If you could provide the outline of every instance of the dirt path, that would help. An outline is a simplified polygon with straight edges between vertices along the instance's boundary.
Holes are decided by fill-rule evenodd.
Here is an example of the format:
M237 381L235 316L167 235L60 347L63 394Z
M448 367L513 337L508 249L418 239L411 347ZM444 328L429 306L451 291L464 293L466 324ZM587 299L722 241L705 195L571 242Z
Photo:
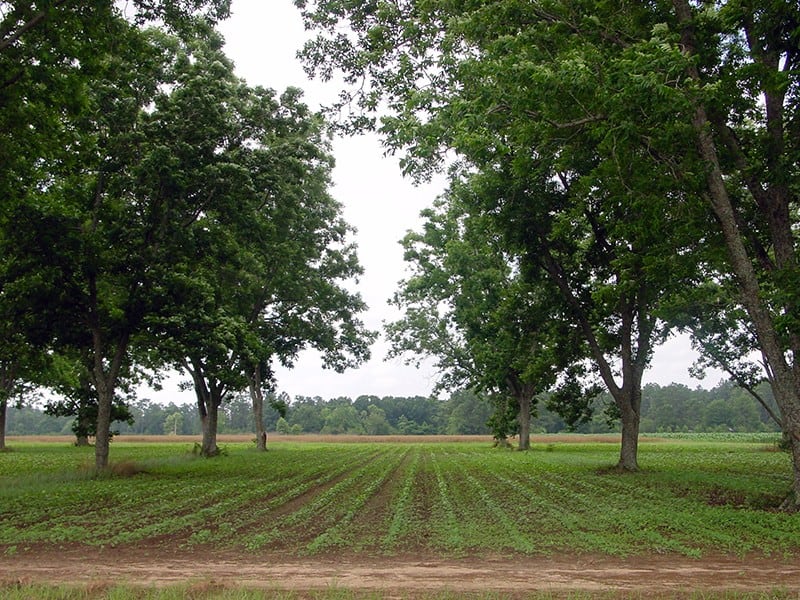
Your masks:
M287 559L272 556L233 555L205 558L199 553L178 556L147 550L113 550L68 552L50 550L0 557L0 581L94 584L108 582L158 586L184 582L281 590L304 591L339 588L361 591L376 591L403 596L436 591L521 593L533 591L563 592L568 590L636 592L654 595L693 591L767 591L777 589L800 594L800 566L795 560L713 557L698 560L663 556L616 559L604 557L558 557L550 558L515 556L448 560L400 558L360 558L356 557Z

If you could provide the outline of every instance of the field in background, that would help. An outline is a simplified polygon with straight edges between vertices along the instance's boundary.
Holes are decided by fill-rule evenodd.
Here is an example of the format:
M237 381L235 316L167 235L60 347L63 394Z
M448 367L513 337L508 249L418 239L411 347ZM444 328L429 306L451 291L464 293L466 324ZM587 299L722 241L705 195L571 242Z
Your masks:
M382 556L461 557L512 553L535 556L598 554L608 556L663 554L698 558L707 554L796 556L800 548L800 519L774 510L789 490L789 457L758 438L727 436L728 441L642 439L640 473L621 475L610 470L617 457L616 437L551 436L537 438L530 453L493 449L488 438L431 439L327 440L272 436L269 453L257 453L249 441L223 441L226 455L209 461L192 455L193 439L173 441L114 440L111 452L116 475L96 477L92 474L93 448L74 448L64 440L53 442L11 441L13 451L0 455L0 554L11 555L75 548L145 548L157 553L248 553L301 557Z

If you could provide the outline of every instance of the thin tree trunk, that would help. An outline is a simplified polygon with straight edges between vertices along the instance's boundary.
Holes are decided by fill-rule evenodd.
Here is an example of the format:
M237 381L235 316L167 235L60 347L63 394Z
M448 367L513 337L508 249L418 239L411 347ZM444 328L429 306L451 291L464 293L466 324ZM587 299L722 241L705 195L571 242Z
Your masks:
M253 414L255 429L257 450L264 451L267 449L266 444L266 433L264 428L263 409L263 392L261 386L261 378L258 366L253 369L249 384L251 397L253 408Z
M103 470L108 467L110 448L110 438L111 410L113 399L113 388L103 381L102 385L98 385L96 390L98 403L97 426L95 441L95 448L96 470Z
M645 300L646 290L641 286L634 297L620 300L618 314L622 321L620 357L622 364L622 385L618 385L612 368L603 351L585 310L569 286L567 277L562 267L547 250L543 255L545 268L554 279L564 298L574 310L595 364L602 379L620 411L622 424L621 450L617 468L626 471L638 471L638 438L640 423L641 381L652 346L652 334L656 321L643 314L647 307ZM634 322L638 323L634 334Z
M6 430L7 408L8 403L7 398L3 398L0 402L0 451L5 450L6 448Z
M531 410L531 398L530 394L524 393L518 396L519 412L518 418L519 426L519 450L530 450L530 444Z

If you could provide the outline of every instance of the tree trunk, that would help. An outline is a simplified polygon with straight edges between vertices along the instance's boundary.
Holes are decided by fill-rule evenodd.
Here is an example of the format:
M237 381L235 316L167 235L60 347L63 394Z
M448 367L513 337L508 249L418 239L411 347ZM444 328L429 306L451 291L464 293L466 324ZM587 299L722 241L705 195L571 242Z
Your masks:
M97 470L105 470L108 466L111 434L110 430L113 400L117 382L128 349L129 336L124 333L114 341L109 343L104 337L101 326L96 318L97 310L95 307L91 314L92 350L93 354L91 368L87 369L95 392L97 396L98 408L95 437L95 461ZM97 306L96 280L90 280L90 286L93 306ZM113 356L108 355L113 348Z
M108 468L110 445L110 440L111 410L114 392L112 387L108 385L104 380L103 385L98 385L96 390L98 403L97 426L95 437L95 449L96 469L99 471Z
M250 392L253 408L253 414L255 429L257 450L266 451L266 433L264 429L263 408L263 392L261 386L261 380L259 368L255 366L249 382Z
M86 406L82 404L78 409L78 413L76 417L78 422L76 428L73 424L73 430L76 435L76 440L75 445L78 447L84 447L89 446L89 433L92 429L89 417L85 414Z
M784 421L789 429L789 442L793 465L793 479L792 492L783 504L782 509L792 512L796 512L800 511L800 436L797 434L800 429L798 422L800 419L800 409L790 414L784 414Z
M197 400L198 411L200 416L202 433L201 455L207 457L217 456L220 452L217 445L218 411L224 396L224 386L217 381L210 380L208 383L204 374L204 367L202 361L194 359L188 359L183 361L184 368L189 372L192 377Z
M201 415L202 435L201 455L207 457L217 456L219 453L219 449L217 445L218 409L218 407L212 399L210 405L206 409L204 415Z
M6 429L7 407L8 402L7 398L3 398L0 402L0 451L7 449L6 448Z
M519 450L529 450L530 448L531 405L531 396L528 394L522 394L518 396L519 412L518 418L519 426Z
M642 358L647 355L649 343L640 338L638 346L638 353L633 352L631 324L634 318L633 312L623 311L623 330L628 333L623 336L623 349L621 353L622 371L622 386L612 390L612 394L619 410L621 417L621 439L620 456L617 466L617 470L633 472L638 470L638 445L641 411L641 383L646 362ZM640 321L639 328L640 334L649 339L649 333L644 332L645 327Z
M630 402L626 402L629 406L626 410L622 410L621 425L622 427L620 457L617 466L617 470L633 472L638 470L638 445L640 421L640 415L638 410L634 410L630 407Z

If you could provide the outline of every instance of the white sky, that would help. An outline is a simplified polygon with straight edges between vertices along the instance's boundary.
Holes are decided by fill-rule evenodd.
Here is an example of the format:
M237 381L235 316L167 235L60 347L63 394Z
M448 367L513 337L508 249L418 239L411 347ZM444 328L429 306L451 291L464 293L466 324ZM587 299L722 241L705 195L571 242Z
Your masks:
M382 321L396 319L397 313L386 304L405 272L400 240L409 229L417 229L421 223L418 214L444 190L444 177L418 188L402 177L396 159L385 156L376 135L334 140L333 151L336 161L332 194L344 205L344 218L356 228L360 260L366 271L358 288L370 309L363 318L369 328L381 330ZM237 73L251 84L272 88L280 92L290 85L304 89L307 102L313 109L335 98L339 90L336 84L308 80L295 54L309 35L304 30L299 12L290 0L233 0L233 17L219 26L226 40L226 52L236 65ZM354 399L360 395L395 396L429 395L434 383L435 373L404 366L400 360L384 361L388 346L382 338L373 347L373 358L360 368L340 374L322 368L320 358L313 352L304 352L292 370L280 369L277 374L279 392L287 392L292 398L298 395L328 397L348 396ZM675 382L711 388L720 378L720 374L709 374L703 382L690 378L687 371L695 356L685 338L670 341L657 351L653 366L644 380L665 385ZM175 378L170 378L161 392L149 395L160 402L184 402L194 400L193 392L178 392Z

